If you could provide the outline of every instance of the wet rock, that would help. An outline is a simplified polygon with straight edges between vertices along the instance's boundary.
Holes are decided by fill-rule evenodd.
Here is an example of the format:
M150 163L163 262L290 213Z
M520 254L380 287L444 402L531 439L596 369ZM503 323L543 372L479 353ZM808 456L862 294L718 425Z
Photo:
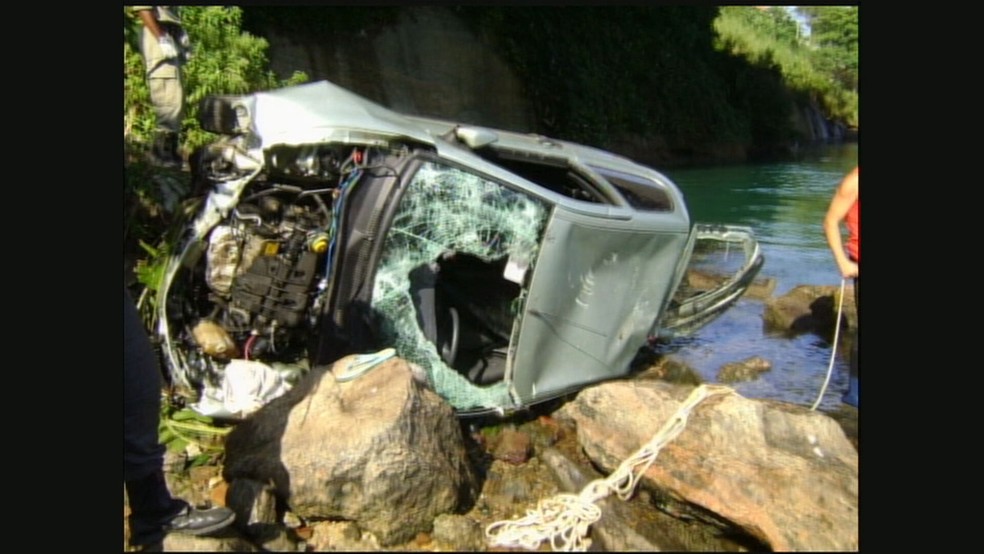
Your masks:
M832 337L837 321L836 315L840 301L840 286L798 285L784 295L766 301L763 317L766 330L793 335L809 332L813 332L823 336ZM842 309L841 333L857 326L857 314L854 302L853 284L845 287Z
M671 356L657 358L637 375L636 378L641 380L654 379L666 381L679 384L698 385L703 382L698 373L691 367L685 363L678 360Z
M755 356L742 361L725 364L719 370L717 376L717 381L723 383L732 383L740 381L749 381L758 378L761 373L771 370L772 366L771 362L760 357Z
M678 513L701 518L712 524L733 525L771 550L856 550L858 546L858 454L839 424L825 414L790 404L744 398L728 388L726 393L707 398L693 409L678 436L661 447L639 483L662 503L678 503ZM646 444L673 418L694 388L655 381L623 381L602 384L584 390L559 413L576 423L578 440L586 453L604 472L611 472Z
M690 288L703 291L707 290L711 290L721 285L732 276L714 274L694 269L690 269L686 275L687 283ZM750 283L744 295L745 297L762 300L770 298L773 293L777 283L775 278L762 277L758 277Z

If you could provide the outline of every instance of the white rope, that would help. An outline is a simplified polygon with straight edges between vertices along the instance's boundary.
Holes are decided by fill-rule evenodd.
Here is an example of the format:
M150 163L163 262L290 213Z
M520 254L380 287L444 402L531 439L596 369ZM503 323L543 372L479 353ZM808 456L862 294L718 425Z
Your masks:
M842 278L840 292L839 303L837 313L837 318L833 340L833 346L826 377L819 394L816 400L810 409L815 411L822 399L825 393L830 380L837 350L842 316L842 309L845 289L846 279Z
M628 458L607 478L593 480L577 495L564 493L538 502L536 509L527 511L527 516L516 520L495 522L486 527L486 536L491 546L519 547L529 550L537 550L542 542L549 538L552 551L585 551L590 545L590 539L584 538L590 525L601 517L601 510L594 504L614 492L625 501L633 492L638 481L653 462L664 445L672 440L683 431L690 413L696 405L712 395L733 392L730 387L704 384L696 388L678 410L649 442Z

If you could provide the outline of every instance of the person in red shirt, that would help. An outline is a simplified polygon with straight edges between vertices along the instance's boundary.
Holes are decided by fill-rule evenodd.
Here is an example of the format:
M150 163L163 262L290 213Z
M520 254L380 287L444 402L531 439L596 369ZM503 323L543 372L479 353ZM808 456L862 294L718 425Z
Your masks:
M844 279L853 278L856 310L858 323L855 327L850 356L850 377L848 391L842 398L842 402L859 408L859 379L858 358L860 310L859 301L860 294L859 259L860 240L859 235L860 206L859 191L859 167L855 166L841 181L831 201L824 219L824 230L827 241L836 261L839 271ZM847 243L843 242L841 227L842 222L846 225L848 233Z

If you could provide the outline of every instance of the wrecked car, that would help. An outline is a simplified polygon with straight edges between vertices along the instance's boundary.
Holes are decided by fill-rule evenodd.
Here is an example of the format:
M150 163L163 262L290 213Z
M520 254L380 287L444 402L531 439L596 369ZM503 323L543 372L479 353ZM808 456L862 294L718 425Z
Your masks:
M202 127L222 137L193 156L193 183L199 191L173 237L170 257L156 292L154 332L172 383L203 414L239 418L281 393L312 367L330 364L346 355L391 349L425 373L428 384L462 416L510 412L576 391L590 384L627 375L637 351L661 337L691 334L740 298L764 261L750 228L692 223L681 190L662 173L610 152L551 138L397 113L325 80L267 92L208 97L200 105ZM732 266L713 290L691 290L683 278L689 266L722 252ZM234 399L237 388L253 394Z

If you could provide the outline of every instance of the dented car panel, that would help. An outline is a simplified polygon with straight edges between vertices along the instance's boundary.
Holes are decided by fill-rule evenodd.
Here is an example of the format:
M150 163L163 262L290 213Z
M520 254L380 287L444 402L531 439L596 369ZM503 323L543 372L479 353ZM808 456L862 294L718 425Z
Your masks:
M570 392L592 383L625 375L636 352L657 336L693 332L740 297L762 262L751 230L692 224L681 191L660 172L599 149L539 136L398 114L332 84L321 82L251 95L212 97L201 105L202 126L224 136L197 154L193 180L203 193L189 222L182 223L157 295L157 331L171 378L205 415L242 418L309 370L347 355L390 348L422 370L431 386L462 415L514 410ZM734 275L712 291L691 291L679 286L697 243L709 240L744 246Z
M515 366L522 369L512 375L517 394L524 404L542 395L556 395L583 383L613 378L624 374L633 357L652 331L657 315L672 292L674 273L664 268L676 268L689 235L686 218L666 214L662 221L641 225L637 218L611 218L598 214L591 216L562 209L556 210L546 231L522 322L523 330L517 349Z

